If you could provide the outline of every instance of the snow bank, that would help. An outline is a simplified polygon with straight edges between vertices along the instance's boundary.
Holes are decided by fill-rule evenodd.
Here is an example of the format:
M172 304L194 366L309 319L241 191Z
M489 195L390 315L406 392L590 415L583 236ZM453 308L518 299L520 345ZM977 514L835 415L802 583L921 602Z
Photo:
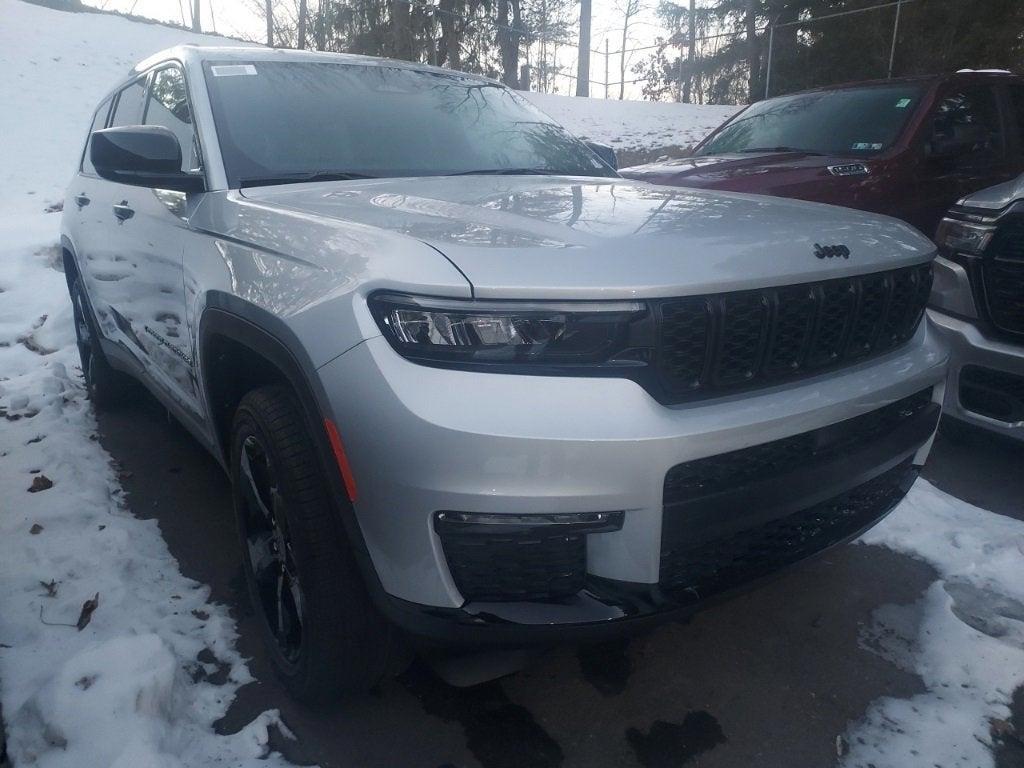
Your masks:
M684 147L694 144L736 112L740 108L735 106L714 106L657 102L623 101L575 97L531 92L522 94L540 109L580 137L609 145L618 152L645 152L671 146Z
M915 606L885 606L876 612L874 624L865 631L864 645L921 677L927 691L910 699L883 698L873 703L863 720L852 727L846 738L851 750L841 764L848 768L926 766L977 768L994 765L990 749L993 724L1008 718L1012 693L1024 680L1024 522L985 511L953 497L920 479L900 507L887 519L861 539L862 543L881 545L928 561L941 575Z
M207 588L181 575L154 522L138 520L127 512L112 461L94 440L96 425L83 390L58 243L60 213L44 211L60 199L74 168L94 105L134 61L180 40L209 39L107 16L60 13L10 0L0 0L0 65L4 86L4 110L0 117L0 415L0 690L14 763L49 768L164 768L213 765L285 765L268 752L268 730L277 724L277 713L266 713L235 736L215 736L211 725L224 713L238 686L252 679L235 648L235 625L223 607L209 603ZM76 627L84 604L98 594L98 605L81 632Z

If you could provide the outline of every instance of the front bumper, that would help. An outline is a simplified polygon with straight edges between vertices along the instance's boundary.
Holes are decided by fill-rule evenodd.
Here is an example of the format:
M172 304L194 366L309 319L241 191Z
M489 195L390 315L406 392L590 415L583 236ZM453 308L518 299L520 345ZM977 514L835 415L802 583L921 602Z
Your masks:
M973 322L933 309L928 309L930 318L950 353L949 371L943 410L946 415L1013 439L1024 440L1024 346L987 338Z
M665 475L677 465L799 435L871 412L929 388L933 402L941 402L947 354L927 322L922 324L914 338L898 350L856 366L784 386L676 407L660 405L635 383L621 379L520 376L454 371L418 366L399 357L383 338L369 339L319 370L333 416L340 430L358 488L355 514L377 579L383 589L385 613L414 632L454 640L513 642L605 634L687 610L693 601L662 593ZM586 536L587 589L573 598L549 602L466 602L456 584L434 524L437 511L523 516L622 511L621 530ZM931 447L932 424L898 445L864 456L856 471L845 474L836 463L824 485L811 477L786 500L792 511L812 507L899 466L909 474L899 479L900 495ZM869 526L895 504L877 506ZM757 498L749 496L735 500L749 506ZM785 488L771 487L771 493L787 495Z

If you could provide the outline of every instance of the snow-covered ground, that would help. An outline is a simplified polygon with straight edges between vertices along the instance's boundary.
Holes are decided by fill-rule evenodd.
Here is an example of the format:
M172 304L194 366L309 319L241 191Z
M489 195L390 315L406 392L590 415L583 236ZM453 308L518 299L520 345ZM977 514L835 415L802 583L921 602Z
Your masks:
M94 439L96 424L84 395L58 249L58 212L45 212L59 200L76 163L90 115L99 98L137 59L180 41L217 42L216 38L105 16L60 13L10 0L0 0L0 341L0 697L17 765L138 768L282 764L275 755L265 760L268 727L283 728L270 711L235 736L215 736L212 726L250 675L235 648L235 628L225 609L209 602L207 587L182 577L154 522L135 519L126 509L115 466ZM933 563L940 576L915 607L883 606L862 642L921 677L927 690L911 700L880 699L844 734L845 766L990 766L991 723L1007 717L1009 695L1024 677L1024 523L980 510L919 482L901 508L863 540L868 544L886 546ZM575 132L621 149L692 143L734 109L587 100L533 94L529 97ZM75 627L86 603L98 594L98 604L81 631Z
M583 98L541 93L524 93L536 106L577 135L583 138L609 145L625 158L633 157L670 147L687 147L694 144L740 109L735 106L715 106L654 102L606 100L597 98Z
M103 16L58 13L11 0L0 0L0 210L0 691L14 764L56 768L169 768L205 765L284 765L276 756L266 760L268 733L277 716L267 712L236 736L215 736L211 725L225 712L238 686L252 679L235 648L235 629L225 608L208 602L208 588L181 576L154 522L136 519L126 509L115 466L95 441L96 423L83 391L64 276L59 270L58 213L45 210L62 198L96 102L136 60L189 36L170 29ZM87 626L76 629L85 603L99 595Z

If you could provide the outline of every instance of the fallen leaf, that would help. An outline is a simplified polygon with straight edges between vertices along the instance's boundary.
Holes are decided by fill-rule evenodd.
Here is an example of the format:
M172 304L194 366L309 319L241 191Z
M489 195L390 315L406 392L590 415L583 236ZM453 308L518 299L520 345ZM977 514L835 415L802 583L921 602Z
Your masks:
M191 611L193 616L201 621L205 621L209 619L209 613L205 611L199 609L195 609Z
M92 599L85 601L82 607L80 615L76 624L76 628L80 631L84 629L89 623L94 612L98 606L98 593L96 593Z
M39 474L33 478L33 480L28 492L33 493L50 489L54 484L48 477L42 474Z
M40 585L46 590L46 597L55 597L57 593L57 583L54 579L49 582L39 581Z
M44 527L38 523L34 523L31 527L29 532L33 535L37 535L43 531Z
M89 676L84 676L75 682L76 686L83 690L90 688L95 681L98 675L87 675Z

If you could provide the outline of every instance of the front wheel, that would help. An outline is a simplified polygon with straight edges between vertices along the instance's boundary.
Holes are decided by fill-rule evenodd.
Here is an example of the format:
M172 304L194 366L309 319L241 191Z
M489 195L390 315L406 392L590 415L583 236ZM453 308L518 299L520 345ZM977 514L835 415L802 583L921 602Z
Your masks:
M297 700L320 700L345 693L366 691L385 674L392 631L372 606L337 513L329 499L325 480L299 405L291 391L284 386L269 386L248 393L239 404L233 423L231 461L234 502L242 548L244 569L249 592L274 669Z

